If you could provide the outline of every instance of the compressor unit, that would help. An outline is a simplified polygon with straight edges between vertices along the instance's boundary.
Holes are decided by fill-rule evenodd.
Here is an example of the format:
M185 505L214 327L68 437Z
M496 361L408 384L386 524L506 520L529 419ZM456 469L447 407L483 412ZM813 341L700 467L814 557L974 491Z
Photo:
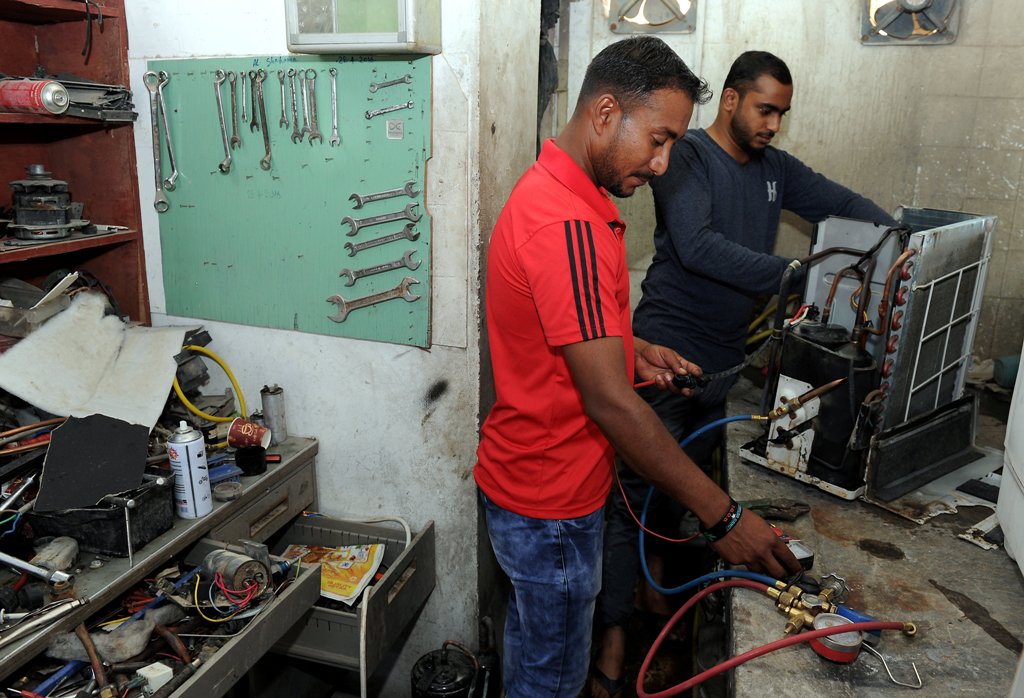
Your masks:
M842 218L828 218L816 227L810 255L785 272L779 298L788 298L802 274L806 290L800 312L788 319L782 302L772 333L763 414L818 386L840 380L839 386L767 425L764 435L741 448L741 457L846 499L865 498L883 506L981 456L974 444L976 405L963 391L980 309L995 224L995 217L932 209L902 207L895 212L899 225L893 228Z

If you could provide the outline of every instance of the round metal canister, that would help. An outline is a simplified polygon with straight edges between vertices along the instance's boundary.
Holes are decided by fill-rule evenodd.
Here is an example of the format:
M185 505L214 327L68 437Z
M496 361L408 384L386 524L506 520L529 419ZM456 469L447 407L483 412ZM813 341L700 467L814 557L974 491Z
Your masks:
M265 386L260 390L264 423L271 431L271 445L276 445L288 439L288 433L286 424L284 398L283 389L276 385L270 386Z
M167 449L170 462L175 475L174 493L175 507L179 517L187 519L201 518L211 512L213 504L203 436L200 432L192 428L183 420L168 440Z
M18 79L0 79L0 111L10 112L48 114L59 115L68 110L70 98L67 88L59 82L52 80Z
M472 660L465 653L443 649L433 651L421 657L412 667L411 676L412 698L471 698L471 691L474 687L477 672Z
M229 550L217 549L207 554L203 561L202 565L211 578L219 572L228 587L235 590L247 590L253 584L257 585L256 594L261 594L266 591L270 576L269 572L264 564L246 555Z
M840 663L852 663L859 654L863 638L863 633L859 631L850 631L817 638L810 641L811 647L821 656L832 661ZM842 616L831 613L821 613L815 616L812 627L816 630L851 624L850 620Z

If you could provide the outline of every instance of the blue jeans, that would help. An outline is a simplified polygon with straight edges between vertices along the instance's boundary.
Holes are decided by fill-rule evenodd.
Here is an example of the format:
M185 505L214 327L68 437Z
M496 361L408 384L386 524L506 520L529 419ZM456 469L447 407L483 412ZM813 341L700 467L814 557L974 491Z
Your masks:
M504 682L506 698L576 698L584 686L589 664L593 615L597 595L600 588L603 509L576 519L549 520L524 517L501 508L480 492L485 511L487 528L497 560L512 582L504 634Z

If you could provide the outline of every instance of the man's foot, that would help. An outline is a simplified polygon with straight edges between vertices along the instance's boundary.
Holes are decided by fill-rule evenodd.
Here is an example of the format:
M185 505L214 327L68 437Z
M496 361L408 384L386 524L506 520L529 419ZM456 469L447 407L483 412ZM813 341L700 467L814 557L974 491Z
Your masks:
M611 679L595 666L593 666L588 681L589 696L592 698L622 698L626 683L625 676L618 679Z

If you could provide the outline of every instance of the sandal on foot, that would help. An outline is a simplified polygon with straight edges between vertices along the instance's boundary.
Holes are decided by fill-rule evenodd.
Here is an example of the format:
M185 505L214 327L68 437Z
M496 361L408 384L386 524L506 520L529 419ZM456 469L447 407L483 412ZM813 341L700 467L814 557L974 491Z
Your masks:
M592 667L590 678L598 683L602 690L607 694L608 698L622 698L626 683L625 676L616 680L611 679L596 667ZM594 693L591 689L589 695L593 698L602 698Z

